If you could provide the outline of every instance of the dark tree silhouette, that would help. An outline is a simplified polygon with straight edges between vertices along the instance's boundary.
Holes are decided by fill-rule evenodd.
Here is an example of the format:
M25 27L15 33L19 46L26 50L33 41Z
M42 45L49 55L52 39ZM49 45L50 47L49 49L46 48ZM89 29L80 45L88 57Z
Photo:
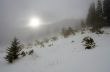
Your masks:
M96 23L97 23L95 27L100 28L104 26L104 24L103 26L104 22L103 17L104 19L103 14L102 1L100 0L98 0L96 10Z
M87 26L91 27L95 27L96 23L96 14L95 7L95 3L92 3L90 6L88 13L88 15L86 21Z
M14 38L12 42L11 41L11 45L7 50L7 54L5 58L9 63L11 63L15 60L18 59L19 53L21 51L21 47L20 40L19 42L17 38Z
M110 26L110 0L104 0L103 4L103 8L104 14L105 24L106 26Z

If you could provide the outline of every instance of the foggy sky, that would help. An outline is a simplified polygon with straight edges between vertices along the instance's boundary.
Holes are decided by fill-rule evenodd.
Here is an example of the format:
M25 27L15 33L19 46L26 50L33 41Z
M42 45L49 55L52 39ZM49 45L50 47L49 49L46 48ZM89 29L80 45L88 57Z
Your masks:
M55 24L53 23L64 19L70 19L72 18L77 19L81 19L86 17L89 6L91 2L95 1L97 0L0 0L0 45L5 44L5 43L10 41L13 37L18 36L16 37L20 37L20 39L26 39L26 37L30 34L32 34L33 30L27 27L26 26L30 17L32 16L36 16L42 19L45 24L48 24L48 22L52 24ZM35 32L33 33L39 32L40 34L40 30L39 29Z

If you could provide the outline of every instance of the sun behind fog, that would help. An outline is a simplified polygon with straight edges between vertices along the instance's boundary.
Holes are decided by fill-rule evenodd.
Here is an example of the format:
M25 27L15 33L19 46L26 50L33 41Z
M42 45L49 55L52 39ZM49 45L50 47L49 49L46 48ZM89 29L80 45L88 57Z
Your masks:
M40 18L36 17L32 17L29 19L29 23L28 26L32 28L36 28L40 26L41 24L42 23Z

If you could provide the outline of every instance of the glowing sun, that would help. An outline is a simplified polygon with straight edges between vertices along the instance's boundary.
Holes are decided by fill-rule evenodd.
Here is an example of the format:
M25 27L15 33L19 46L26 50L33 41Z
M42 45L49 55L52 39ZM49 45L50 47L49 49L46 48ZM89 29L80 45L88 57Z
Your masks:
M37 17L32 17L29 19L29 23L28 26L32 28L36 28L40 26L41 24L41 19Z

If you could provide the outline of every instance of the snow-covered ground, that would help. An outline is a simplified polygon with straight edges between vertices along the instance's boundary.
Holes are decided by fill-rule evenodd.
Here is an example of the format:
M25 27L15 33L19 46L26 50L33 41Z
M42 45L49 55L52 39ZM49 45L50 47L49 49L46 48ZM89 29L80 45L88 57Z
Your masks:
M23 58L21 58L13 63L14 64L10 64L5 61L3 57L5 56L5 53L0 53L0 72L110 72L110 34L105 33L101 35L94 34L92 33L88 33L86 32L85 34L77 33L76 35L68 37L68 38L59 37L59 39L57 41L53 42L49 42L49 44L53 44L53 46L49 47L48 48L48 43L46 47L42 48L33 47L32 49L34 50L34 54L29 56L28 55ZM96 47L93 49L87 50L87 49L85 50L81 42L84 37L87 37L85 36L89 36L93 38L96 44ZM105 31L110 33L110 29L108 29ZM72 42L73 41L75 42Z

